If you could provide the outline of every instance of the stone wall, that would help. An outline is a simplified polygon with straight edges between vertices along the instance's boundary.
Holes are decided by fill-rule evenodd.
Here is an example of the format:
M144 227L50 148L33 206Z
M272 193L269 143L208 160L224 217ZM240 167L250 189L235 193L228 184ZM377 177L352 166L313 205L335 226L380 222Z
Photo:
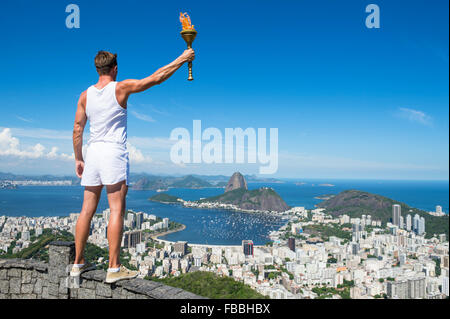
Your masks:
M155 282L141 279L124 280L113 284L104 283L106 272L102 270L94 270L83 273L79 281L75 284L69 276L70 266L74 259L74 243L68 242L51 242L49 249L49 264L35 260L9 259L0 260L0 299L112 299L202 299L204 298L183 290Z

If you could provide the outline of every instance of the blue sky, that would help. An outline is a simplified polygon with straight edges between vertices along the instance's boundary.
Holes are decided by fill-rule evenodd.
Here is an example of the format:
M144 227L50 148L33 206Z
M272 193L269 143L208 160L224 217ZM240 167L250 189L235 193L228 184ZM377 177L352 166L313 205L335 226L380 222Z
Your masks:
M180 36L179 11L188 11L199 34L195 42L194 82L187 82L187 71L185 66L164 84L130 98L128 132L132 156L132 171L167 174L230 174L236 170L251 174L258 173L259 164L192 164L177 166L170 162L170 132L178 126L192 130L192 120L201 119L203 128L215 127L224 132L225 128L279 128L279 167L275 177L321 178L448 179L449 153L449 97L448 0L427 1L189 1L72 1L80 7L81 29L68 29L65 25L67 1L6 1L0 3L0 34L2 41L0 56L0 94L2 98L0 124L0 172L73 174L71 132L78 95L97 80L92 60L99 49L118 52L119 80L146 77L181 54L186 46ZM374 2L380 7L381 29L367 29L365 6Z

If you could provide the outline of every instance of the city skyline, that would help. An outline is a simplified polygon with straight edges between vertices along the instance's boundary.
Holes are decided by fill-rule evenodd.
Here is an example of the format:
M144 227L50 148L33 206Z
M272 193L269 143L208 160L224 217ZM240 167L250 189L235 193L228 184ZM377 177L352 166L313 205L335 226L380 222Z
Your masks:
M191 274L197 272L214 274L217 281L221 277L231 277L237 282L242 282L258 293L273 299L381 299L448 299L448 240L446 234L426 235L424 224L408 230L408 225L399 226L394 223L381 221L376 215L363 214L359 217L352 217L346 214L336 216L328 215L323 208L307 210L303 207L293 207L282 213L287 223L269 234L270 241L264 245L254 246L253 241L243 239L240 245L219 245L199 244L161 239L169 227L169 219L144 212L127 211L125 223L126 230L121 245L128 264L138 270L140 279L144 279L143 284L149 277L170 278ZM12 217L0 216L0 222L3 226L0 232L0 248L9 258L28 250L33 239L50 230L57 231L74 233L78 213L65 217ZM89 241L101 251L107 247L107 224L111 210L107 209L95 216ZM108 261L97 251L95 263L100 270ZM49 298L42 290L41 285L33 290L36 298ZM329 234L309 232L317 227L328 228ZM0 294L8 295L14 290L2 288ZM79 289L79 284L71 284L68 288ZM78 298L93 298L93 294L83 295ZM175 222L173 231L180 230ZM423 218L416 214L414 220ZM200 294L211 293L205 289ZM391 208L396 212L396 204ZM54 289L49 295L56 294ZM113 298L119 297L109 294Z
M267 177L358 179L448 180L449 150L448 129L448 3L430 7L426 1L377 1L381 14L381 29L369 29L364 25L366 4L355 1L336 4L330 1L277 4L252 1L219 3L195 2L186 7L184 3L135 2L131 3L77 1L81 14L81 29L66 29L66 4L7 2L0 14L0 32L6 45L0 56L3 77L0 81L3 114L0 120L0 171L21 174L74 175L72 132L75 108L79 94L97 80L93 60L97 50L104 49L118 53L119 80L147 76L182 53L185 45L180 36L179 11L188 12L199 33L195 43L194 82L186 82L187 71L184 67L165 83L130 99L128 111L131 172L172 175L202 174L207 175L228 175L237 170L247 174L258 174L258 164L198 164L176 165L170 161L170 131L181 126L192 132L192 121L199 119L205 128L214 127L223 132L227 128L279 128L279 167L277 173ZM97 21L100 10L114 22L106 26ZM23 75L30 72L31 80L24 81ZM89 134L87 126L84 136L86 142Z

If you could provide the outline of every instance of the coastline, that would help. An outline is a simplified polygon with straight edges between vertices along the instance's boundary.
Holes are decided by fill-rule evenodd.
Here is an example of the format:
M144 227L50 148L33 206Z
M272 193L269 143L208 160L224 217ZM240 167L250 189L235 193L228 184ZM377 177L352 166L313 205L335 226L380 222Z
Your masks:
M182 225L183 226L178 229L172 230L157 234L151 236L150 238L155 241L159 243L170 244L174 244L177 242L161 239L159 237L163 236L180 231L181 231L187 228L186 227L183 223ZM223 245L203 244L199 244L191 243L187 242L187 245L191 247L195 247L220 248L232 248L241 247L241 245ZM264 245L254 245L255 249L256 248L266 247ZM285 226L284 224L282 227Z
M167 235L173 233L181 231L185 229L186 229L186 225L182 224L180 225L183 225L179 228L172 230L166 231L162 233L160 233L153 235L150 236L151 239L157 241L165 241L163 240L158 238L158 237Z
M167 235L173 233L181 231L186 229L186 225L182 224L182 227L178 229L168 231L150 236L151 239L159 243L168 244L172 244L173 246L176 242L175 241L171 241L159 238L159 237ZM225 245L207 244L203 244L191 243L187 242L188 247L196 247L217 248L221 248L223 249L228 248L238 248L243 246L241 245ZM276 231L279 231L285 227L289 223L290 219L287 219L285 223L279 227ZM254 245L255 248L261 248L266 247L265 245Z

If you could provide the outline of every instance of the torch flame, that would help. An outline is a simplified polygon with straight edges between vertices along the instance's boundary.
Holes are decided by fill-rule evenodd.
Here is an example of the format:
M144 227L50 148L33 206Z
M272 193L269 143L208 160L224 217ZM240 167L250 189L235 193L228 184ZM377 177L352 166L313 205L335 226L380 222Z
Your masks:
M195 30L193 24L192 26L191 21L189 15L186 13L184 13L184 14L180 12L180 21L182 24L183 31L184 30Z

